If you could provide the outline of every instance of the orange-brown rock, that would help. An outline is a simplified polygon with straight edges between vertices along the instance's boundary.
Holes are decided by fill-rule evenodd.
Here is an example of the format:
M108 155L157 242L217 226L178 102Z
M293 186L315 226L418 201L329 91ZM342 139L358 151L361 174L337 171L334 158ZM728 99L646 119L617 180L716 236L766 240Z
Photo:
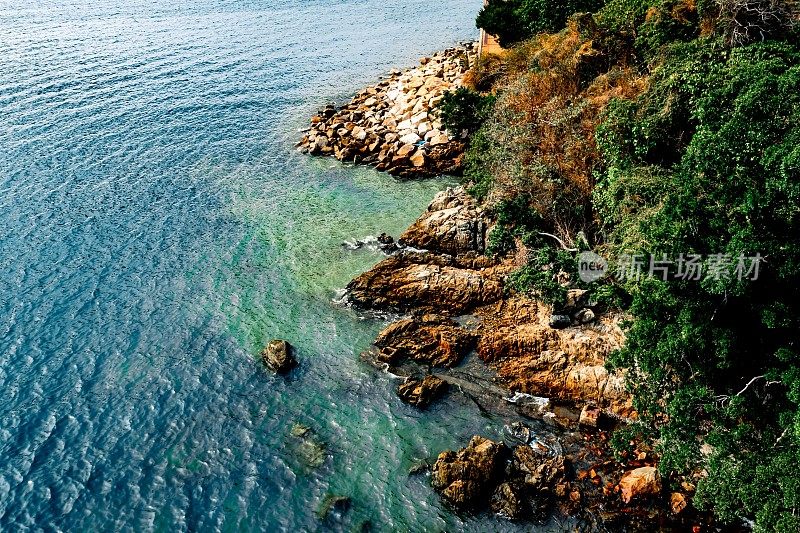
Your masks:
M625 503L630 503L633 498L644 496L653 496L658 494L661 490L661 479L656 467L649 466L635 469L623 475L619 483L622 498Z
M609 354L622 346L624 336L619 326L620 316L604 316L597 323L556 330L549 326L550 309L525 298L516 298L481 310L489 327L481 328L478 355L495 370L502 381L512 390L572 403L593 402L615 414L626 416L631 415L631 399L624 386L624 376L619 373L609 373L604 364Z
M503 297L502 279L498 270L494 268L476 270L460 267L456 261L442 256L404 252L386 259L368 271L355 278L347 287L348 300L353 304L366 309L390 309L404 311L415 309L457 315L499 300Z
M501 442L495 442L479 436L474 436L465 448L457 452L449 450L441 453L432 469L431 484L450 503L461 508L473 508L477 506L484 506L503 473L504 462L508 454L508 448Z
M401 400L420 409L424 409L445 392L448 387L448 383L440 378L432 375L429 375L420 380L414 379L409 379L398 387L397 393Z
M378 359L391 365L397 365L405 359L410 359L419 363L442 367L450 367L458 364L465 355L474 348L476 339L475 335L462 328L455 321L436 315L423 315L399 320L386 328L379 334L374 344L381 350Z

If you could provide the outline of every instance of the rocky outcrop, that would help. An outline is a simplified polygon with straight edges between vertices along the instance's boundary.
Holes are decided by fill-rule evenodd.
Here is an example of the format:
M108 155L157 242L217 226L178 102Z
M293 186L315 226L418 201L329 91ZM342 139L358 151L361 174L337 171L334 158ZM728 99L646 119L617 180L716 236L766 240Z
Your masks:
M516 446L511 451L506 445L475 435L468 445L457 452L447 451L440 454L432 470L431 484L450 503L462 509L480 511L488 505L495 512L512 519L524 518L534 510L548 505L559 488L563 489L565 482L565 466L563 456L539 452L527 444Z
M436 253L457 256L473 252L479 254L484 254L489 222L484 212L473 198L467 195L462 187L453 189L449 188L436 196L422 216L400 236L399 242L404 245L427 250Z
M502 272L496 268L465 268L463 263L451 257L404 251L386 259L368 271L355 278L347 287L347 298L350 303L365 309L393 310L403 312L418 310L455 316L501 299L503 295Z
M548 397L555 401L586 404L590 402L619 416L629 416L632 410L630 396L625 387L623 374L609 372L605 366L606 358L624 342L624 335L620 327L621 316L604 316L595 324L555 329L550 326L550 309L526 298L516 297L479 311L485 319L478 345L478 355L495 370L502 382L513 391Z
M275 339L269 342L268 346L262 352L262 359L264 363L278 373L286 373L296 366L297 362L291 353L292 348L287 341Z
M420 380L414 379L408 379L398 387L397 393L401 400L420 409L426 408L446 391L448 387L448 383L440 378L432 375L429 375Z
M432 469L431 484L449 502L458 508L469 509L486 503L487 499L502 476L509 450L502 442L495 442L479 436L474 436L465 448L457 452L448 450L440 454Z
M394 366L409 358L418 363L439 367L451 367L459 363L464 356L475 347L476 336L465 330L452 320L436 315L421 315L399 320L386 328L380 333L374 344L380 349L378 360Z
M445 130L436 109L445 92L454 90L461 85L463 76L474 60L477 49L473 42L422 59L419 66L403 72L396 70L379 83L363 90L349 103L340 108L329 105L312 118L310 128L298 144L298 148L305 153L333 156L340 160L372 165L400 177L406 178L459 172L461 165L461 156L465 147L464 142Z

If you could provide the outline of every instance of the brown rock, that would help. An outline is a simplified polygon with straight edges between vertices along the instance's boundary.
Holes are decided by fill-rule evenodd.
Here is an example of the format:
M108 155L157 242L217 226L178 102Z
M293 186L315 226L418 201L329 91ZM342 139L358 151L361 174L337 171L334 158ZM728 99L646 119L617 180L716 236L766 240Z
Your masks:
M401 400L420 409L424 409L445 392L448 387L448 383L440 378L432 375L429 375L420 380L409 379L398 387L397 393Z
M685 496L681 493L677 492L673 492L670 499L672 512L675 514L680 514L687 507L688 503Z
M560 456L553 457L539 452L527 445L522 445L514 448L511 464L514 472L522 477L526 486L539 493L554 491L556 486L564 481L565 473L564 459Z
M262 361L277 373L286 373L298 364L291 352L291 346L286 341L277 339L269 342L268 346L262 352Z
M475 435L467 446L458 452L446 451L440 454L432 469L431 484L448 502L462 509L474 508L486 504L488 495L492 494L502 474L504 461L508 453L506 445Z
M500 300L503 295L502 282L499 275L492 269L474 270L460 267L456 261L430 254L421 254L402 252L388 258L350 282L347 287L347 294L350 302L360 307L370 309L390 309L402 311L417 309L455 315L462 314L478 307Z
M659 473L655 467L648 466L635 469L623 475L619 483L622 498L625 503L629 503L634 498L642 496L648 496L657 495L661 490L661 482Z
M610 373L605 366L606 357L623 345L624 335L619 325L623 317L615 315L604 317L592 327L583 326L559 330L549 328L549 309L524 298L515 298L504 302L496 307L482 309L480 313L487 325L481 329L481 336L478 346L478 355L496 371L501 381L512 390L561 401L584 404L590 403L621 416L629 416L633 413L631 398L625 387L624 375L618 372Z
M449 367L456 365L475 346L475 336L461 327L452 320L434 315L424 315L400 320L385 328L376 339L375 345L382 350L379 359L391 365L396 365L406 358L411 359L417 362L434 366Z
M594 405L588 404L590 405L585 405L581 411L579 419L579 424L582 425L595 428L597 427L599 418L601 414L601 409Z
M426 161L424 151L418 150L409 160L414 167L423 167Z
M470 252L483 253L486 245L486 236L489 223L488 218L478 206L476 201L470 197L461 186L453 189L449 188L437 194L425 213L409 228L400 236L399 241L410 246L453 255L463 254Z
M495 490L492 496L490 507L493 512L499 515L512 520L518 520L523 518L529 514L529 505L524 487L517 483L509 482L503 482Z

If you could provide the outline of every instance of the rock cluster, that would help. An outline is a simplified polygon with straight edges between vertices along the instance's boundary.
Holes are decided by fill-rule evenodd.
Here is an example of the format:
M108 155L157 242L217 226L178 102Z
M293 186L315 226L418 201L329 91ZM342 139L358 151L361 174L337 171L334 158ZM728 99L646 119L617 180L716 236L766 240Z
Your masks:
M590 311L585 291L570 290L564 312L566 323L562 329L552 328L552 309L524 297L508 297L504 290L504 278L515 266L510 262L499 262L482 254L492 221L462 187L439 192L426 211L398 240L403 249L353 280L348 286L347 299L359 307L403 312L412 314L388 326L376 339L380 361L395 367L406 360L437 367L453 367L476 346L481 359L495 370L501 382L513 391L578 405L591 403L616 415L629 416L632 405L621 374L607 372L605 358L621 346L624 339L618 316L604 316L582 323L575 318L583 311ZM451 318L473 313L479 320L476 328L469 331Z
M475 43L468 43L421 59L420 66L404 71L395 70L381 82L362 91L347 104L339 108L329 105L312 118L310 127L298 144L299 151L316 155L330 155L340 160L373 165L398 177L407 178L458 173L465 144L444 129L436 109L445 92L454 90L461 85L463 76L476 57L477 47Z
M537 509L547 506L557 491L566 492L564 457L545 454L526 444L514 446L512 450L502 442L497 442L475 435L466 447L456 452L449 450L441 453L432 469L431 484L449 503L461 509L479 511L489 505L494 512L512 519L528 517Z
M425 408L447 390L448 386L447 382L436 376L432 375L428 375L421 379L408 379L398 387L398 395L402 401L421 409Z

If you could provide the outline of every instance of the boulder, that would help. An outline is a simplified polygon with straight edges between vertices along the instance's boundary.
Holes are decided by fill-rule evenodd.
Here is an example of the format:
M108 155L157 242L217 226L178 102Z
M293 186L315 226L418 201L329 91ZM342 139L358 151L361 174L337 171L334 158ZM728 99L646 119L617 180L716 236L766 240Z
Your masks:
M424 151L418 150L409 160L413 166L418 168L424 166L426 161Z
M629 472L625 473L619 483L622 498L625 503L630 503L632 499L643 496L654 496L659 494L661 490L661 480L658 471L655 467L649 466L635 469Z
M473 509L485 505L501 478L505 461L509 452L505 445L479 436L474 436L466 447L458 451L446 451L440 454L432 469L431 482L433 488L439 492L443 498L456 507L463 509Z
M262 352L262 361L277 373L286 373L298 364L292 353L292 348L289 343L284 340L275 339L269 342L267 346Z
M467 194L463 187L448 189L437 194L423 215L399 237L399 241L407 245L436 252L457 255L472 252L482 254L485 250L489 219L474 199Z
M565 468L563 456L550 456L534 449L528 445L522 445L514 448L511 463L512 472L519 476L528 488L538 494L551 493L555 486L563 482L565 478Z
M493 512L503 517L513 520L518 520L524 518L530 514L530 507L525 488L518 483L512 482L502 482L495 490L491 499L490 507Z
M401 400L418 408L423 409L429 406L432 402L440 397L448 389L448 383L440 378L433 375L427 375L422 380L408 379L398 387L397 393Z

